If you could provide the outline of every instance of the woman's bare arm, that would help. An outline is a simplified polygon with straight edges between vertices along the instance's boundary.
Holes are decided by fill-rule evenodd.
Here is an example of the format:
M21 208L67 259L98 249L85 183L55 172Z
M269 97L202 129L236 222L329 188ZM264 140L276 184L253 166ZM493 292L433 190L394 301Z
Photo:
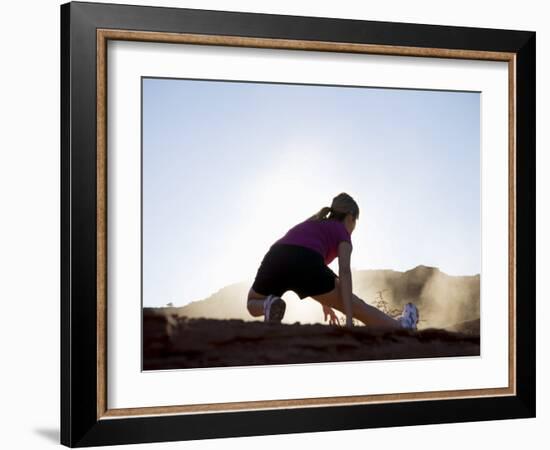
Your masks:
M352 279L351 275L350 262L352 249L352 245L346 241L341 241L338 247L339 273L341 295L343 302L346 315L346 326L351 327L353 326L352 301Z

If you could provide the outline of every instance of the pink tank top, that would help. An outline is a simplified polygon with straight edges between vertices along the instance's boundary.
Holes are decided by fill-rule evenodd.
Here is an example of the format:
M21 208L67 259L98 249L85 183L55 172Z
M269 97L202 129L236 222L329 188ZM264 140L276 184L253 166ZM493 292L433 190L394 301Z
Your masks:
M351 245L351 236L343 222L333 219L318 220L320 221L310 220L306 220L294 226L281 238L277 240L274 244L280 243L298 245L313 249L322 255L326 265L330 264L338 255L338 246L341 241L348 241Z

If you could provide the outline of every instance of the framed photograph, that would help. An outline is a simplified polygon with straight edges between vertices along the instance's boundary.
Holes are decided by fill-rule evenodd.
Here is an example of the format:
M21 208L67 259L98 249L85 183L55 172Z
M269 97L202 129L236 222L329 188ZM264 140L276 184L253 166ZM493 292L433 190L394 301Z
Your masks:
M535 417L535 32L207 10L70 2L61 7L61 444L74 447Z

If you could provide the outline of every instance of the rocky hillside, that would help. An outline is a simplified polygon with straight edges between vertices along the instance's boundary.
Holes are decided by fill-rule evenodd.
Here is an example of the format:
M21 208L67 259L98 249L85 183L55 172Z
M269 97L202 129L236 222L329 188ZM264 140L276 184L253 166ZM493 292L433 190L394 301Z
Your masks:
M450 276L436 268L421 265L404 272L389 270L369 270L353 271L353 292L368 303L385 310L392 315L399 314L404 304L409 301L416 303L420 310L421 318L418 328L437 327L451 329L458 331L479 332L480 302L480 276ZM245 306L250 283L237 283L223 288L207 298L193 302L182 307L158 308L165 312L179 317L219 319L240 319L246 321L264 320L262 317L252 317ZM320 304L311 298L301 300L289 290L284 296L287 301L287 308L283 323L323 323L323 316Z

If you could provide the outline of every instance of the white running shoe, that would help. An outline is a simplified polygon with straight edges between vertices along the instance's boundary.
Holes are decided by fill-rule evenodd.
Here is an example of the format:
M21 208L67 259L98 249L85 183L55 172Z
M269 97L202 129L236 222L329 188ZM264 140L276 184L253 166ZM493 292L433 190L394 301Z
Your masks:
M264 302L264 322L276 323L280 323L285 314L286 304L282 298L275 295L269 295Z
M402 327L406 329L417 330L417 324L419 320L419 312L417 307L413 303L409 302L404 306L404 308L401 316L397 318Z

